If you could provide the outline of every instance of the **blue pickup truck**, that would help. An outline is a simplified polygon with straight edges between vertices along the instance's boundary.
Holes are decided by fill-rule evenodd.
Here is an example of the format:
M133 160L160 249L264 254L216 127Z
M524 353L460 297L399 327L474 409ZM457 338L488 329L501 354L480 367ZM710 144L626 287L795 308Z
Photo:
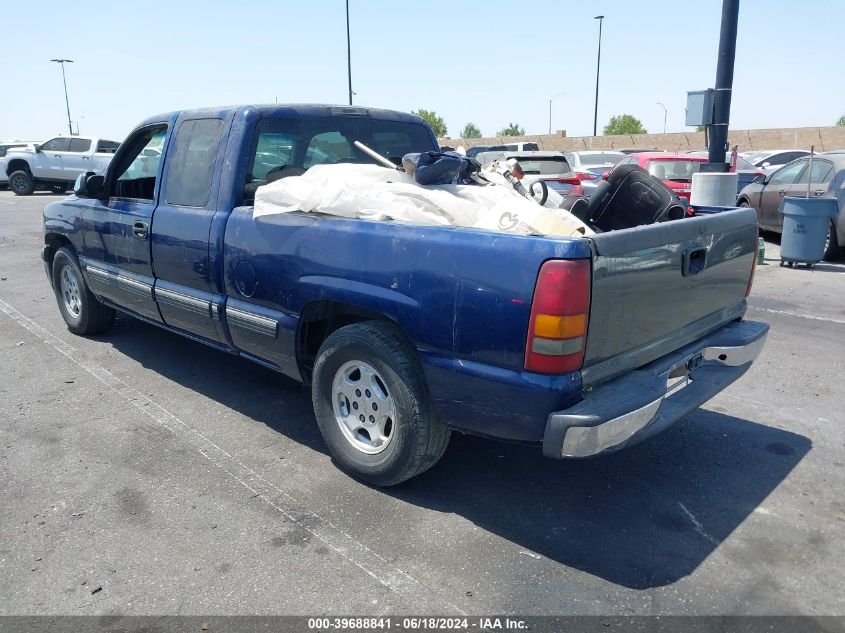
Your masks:
M430 468L444 453L452 430L537 445L552 458L579 458L615 451L665 429L741 376L761 351L769 326L743 319L753 276L756 250L756 213L749 209L574 238L517 235L472 229L362 220L295 212L253 218L255 189L278 178L300 175L314 164L372 161L352 144L357 140L397 162L406 153L439 149L431 129L418 117L386 110L316 105L270 105L180 111L148 118L123 141L105 175L81 175L70 198L47 205L43 218L43 261L69 331L82 335L102 333L112 325L116 310L265 366L310 385L317 424L336 463L352 475L377 485L394 485Z

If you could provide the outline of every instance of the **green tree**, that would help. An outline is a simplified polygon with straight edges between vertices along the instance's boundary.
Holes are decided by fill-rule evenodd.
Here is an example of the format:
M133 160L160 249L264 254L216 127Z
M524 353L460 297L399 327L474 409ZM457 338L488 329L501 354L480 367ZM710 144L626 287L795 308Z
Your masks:
M498 132L498 136L521 136L525 135L525 129L518 124L510 122L509 125Z
M444 120L433 111L428 111L420 108L418 111L412 111L412 113L421 117L430 125L436 137L441 138L447 136L447 127Z
M647 133L640 120L629 114L623 114L616 116L612 116L608 124L604 127L603 134L608 135L633 134L642 134Z
M460 134L461 138L465 139L476 138L480 138L482 135L480 130L473 122L467 122Z
M845 114L838 119L838 120L836 124L838 126L845 126Z

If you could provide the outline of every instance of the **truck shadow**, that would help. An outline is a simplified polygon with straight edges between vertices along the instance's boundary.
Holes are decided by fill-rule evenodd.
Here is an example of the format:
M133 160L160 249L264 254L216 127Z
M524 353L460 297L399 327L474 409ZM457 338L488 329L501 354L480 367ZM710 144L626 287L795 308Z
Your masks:
M437 467L390 493L412 504L462 515L473 523L532 552L630 589L646 589L671 584L693 572L770 494L812 447L809 438L714 411L700 409L673 427L640 444L617 453L586 460L557 461L544 458L538 449L455 435L446 454Z
M698 410L670 429L641 444L612 455L581 461L558 461L544 458L539 448L499 442L453 433L449 449L435 468L400 486L373 491L417 506L458 515L521 548L627 588L646 589L671 584L691 573L759 506L812 448L809 438L711 410ZM121 317L107 340L113 347L163 376L243 414L316 451L327 452L313 418L309 390L252 363L218 352L128 317Z

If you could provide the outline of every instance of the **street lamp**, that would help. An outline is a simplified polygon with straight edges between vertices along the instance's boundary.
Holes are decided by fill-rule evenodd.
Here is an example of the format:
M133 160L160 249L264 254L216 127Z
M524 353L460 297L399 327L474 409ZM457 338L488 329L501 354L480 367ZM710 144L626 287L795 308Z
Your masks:
M657 102L657 105L661 106L663 108L664 112L664 117L663 132L665 135L666 131L666 127L667 109L664 104L660 103L662 102Z
M349 0L346 0L346 19L347 41L347 50L348 72L348 99L349 105L352 105L352 99L353 93L351 75L351 42L350 37L349 14Z
M69 108L69 103L68 99L66 81L64 65L66 63L73 63L73 60L67 59L51 59L50 62L55 62L60 64L62 68L62 72L65 96L66 100L67 115L68 121L69 134L73 136L73 133Z
M565 91L560 93L558 93L549 99L549 129L548 133L551 134L552 132L552 103L557 97L566 95Z
M599 27L598 50L597 63L596 86L595 106L594 117L594 123L593 136L597 136L597 112L598 106L599 84L600 61L601 41L601 37L603 20L605 16L601 15L593 17L599 21Z

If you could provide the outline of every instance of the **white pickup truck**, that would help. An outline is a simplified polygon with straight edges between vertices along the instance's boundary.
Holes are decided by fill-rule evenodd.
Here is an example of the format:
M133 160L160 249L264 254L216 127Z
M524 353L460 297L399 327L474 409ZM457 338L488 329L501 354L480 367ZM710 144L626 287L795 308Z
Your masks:
M78 176L87 172L104 173L115 152L119 146L118 142L88 136L59 136L40 144L34 144L19 148L10 149L2 160L3 173L7 177L10 190L17 195L29 195L39 188L47 188L57 193L62 193L71 187Z

